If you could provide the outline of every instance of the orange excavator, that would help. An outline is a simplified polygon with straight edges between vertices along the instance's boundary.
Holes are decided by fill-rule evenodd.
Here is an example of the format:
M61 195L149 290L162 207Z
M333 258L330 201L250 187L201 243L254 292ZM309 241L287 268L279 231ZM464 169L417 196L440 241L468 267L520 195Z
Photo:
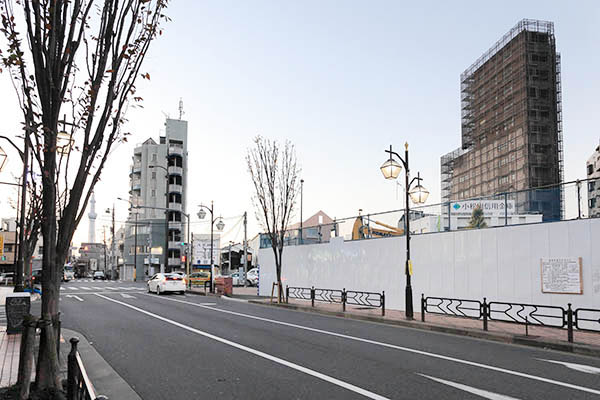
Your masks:
M372 221L362 216L358 216L354 222L352 234L352 240L356 240L374 237L383 237L400 236L404 235L404 228L397 228L387 224L377 221ZM373 226L378 225L388 229L384 229Z

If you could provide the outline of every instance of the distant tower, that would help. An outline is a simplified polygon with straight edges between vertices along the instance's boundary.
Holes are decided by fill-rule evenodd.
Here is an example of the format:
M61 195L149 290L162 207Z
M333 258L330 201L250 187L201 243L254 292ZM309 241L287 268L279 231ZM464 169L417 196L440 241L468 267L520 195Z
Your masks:
M89 243L95 243L95 222L97 215L95 211L95 202L96 204L94 193L92 193L90 200L90 211L88 215L89 219L89 223L88 240Z

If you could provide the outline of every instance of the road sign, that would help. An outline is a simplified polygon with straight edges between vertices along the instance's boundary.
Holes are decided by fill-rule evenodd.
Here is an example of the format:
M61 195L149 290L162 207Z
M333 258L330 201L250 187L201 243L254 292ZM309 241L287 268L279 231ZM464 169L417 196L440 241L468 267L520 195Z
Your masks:
M0 256L3 256L4 254L4 236L2 235L0 235Z

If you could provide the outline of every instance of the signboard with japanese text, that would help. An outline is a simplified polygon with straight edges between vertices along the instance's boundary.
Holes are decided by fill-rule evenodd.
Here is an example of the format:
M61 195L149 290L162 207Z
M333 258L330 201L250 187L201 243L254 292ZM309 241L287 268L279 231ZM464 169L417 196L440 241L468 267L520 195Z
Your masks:
M211 244L210 235L193 235L193 265L210 265L211 261ZM220 265L220 239L216 234L213 238L213 264Z
M464 201L451 202L450 211L452 215L471 215L474 209L478 207L481 208L485 216L496 216L503 217L505 214L505 207L507 215L513 215L515 212L515 204L514 200L507 200L506 202L503 200L468 200Z
M572 294L583 294L582 265L582 258L541 258L541 271L542 293Z

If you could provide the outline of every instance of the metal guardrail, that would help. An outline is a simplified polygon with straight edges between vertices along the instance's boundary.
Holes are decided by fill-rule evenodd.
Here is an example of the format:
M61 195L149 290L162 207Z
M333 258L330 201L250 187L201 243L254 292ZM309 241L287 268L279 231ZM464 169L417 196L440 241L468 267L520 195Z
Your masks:
M426 313L474 319L483 319L483 329L488 331L488 321L512 323L525 325L527 335L529 325L556 328L567 328L568 341L573 343L573 333L574 329L591 332L600 332L600 309L581 308L573 310L570 302L566 309L559 306L542 305L522 303L500 302L487 302L487 298L483 298L483 302L476 300L435 297L426 297L422 293L421 300L421 319L424 323Z
M318 288L312 287L294 287L286 286L286 303L290 298L294 298L302 300L310 300L313 308L315 305L315 301L342 304L342 310L346 312L346 305L351 305L362 306L370 308L381 308L381 315L385 316L385 292L380 293L376 292L357 291L342 289L343 290L335 289Z
M71 350L68 356L67 399L70 400L108 400L108 397L101 395L96 395L95 390L87 374L84 366L77 349L77 345L79 341L77 338L70 338Z

